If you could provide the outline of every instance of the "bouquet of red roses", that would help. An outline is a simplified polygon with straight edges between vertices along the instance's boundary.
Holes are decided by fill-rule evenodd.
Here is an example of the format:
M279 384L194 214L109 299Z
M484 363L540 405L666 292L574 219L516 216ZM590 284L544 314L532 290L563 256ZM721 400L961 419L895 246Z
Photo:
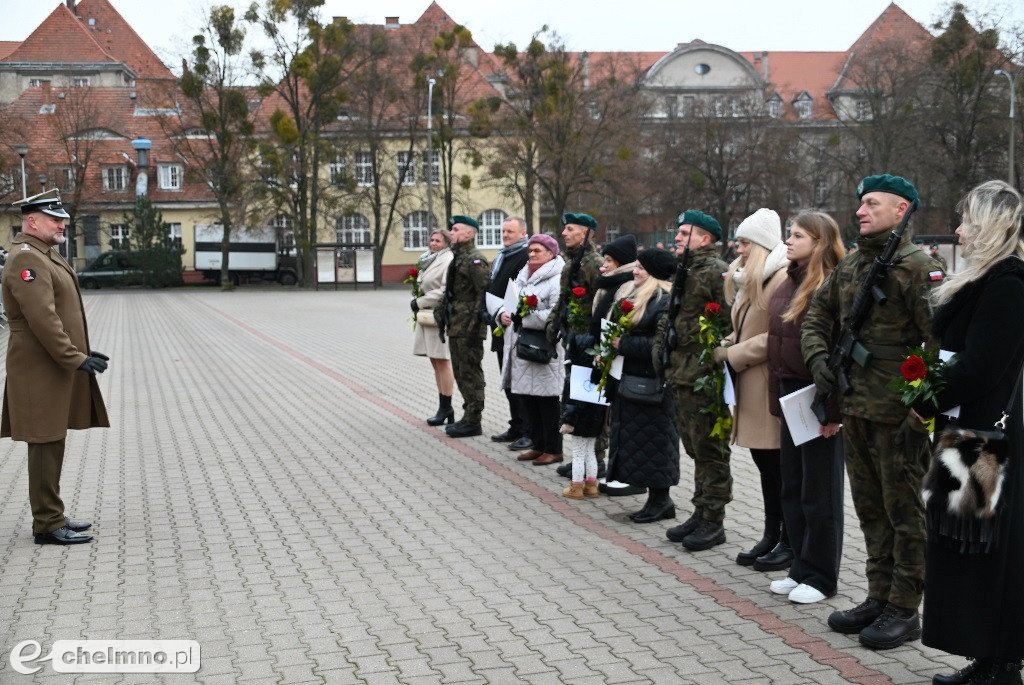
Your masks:
M699 319L699 328L697 339L704 347L699 357L699 364L711 366L710 372L695 381L694 390L706 394L709 403L700 411L714 415L716 420L710 435L728 442L732 427L732 416L724 398L725 373L721 365L715 364L713 360L714 352L725 334L726 326L721 305L715 302L705 304L704 312Z
M520 295L519 302L518 314L520 318L524 318L531 312L536 309L539 303L538 297L535 295Z
M571 289L570 293L569 308L567 320L569 331L578 333L585 332L588 317L583 305L583 299L587 293L587 288L578 286Z
M420 298L423 294L418 278L420 272L417 267L411 267L408 272L406 277L403 281L404 284L411 284L411 290L414 298ZM417 315L414 313L412 319L413 325L413 329L415 332L417 323L416 318Z
M600 365L602 372L598 387L599 392L604 394L613 361L618 355L618 351L614 346L612 341L629 332L633 327L634 323L631 317L635 304L626 298L617 302L613 307L609 320L609 324L604 327L598 344L586 350L586 354L594 355L596 364Z
M929 402L938 409L938 396L945 384L941 372L947 364L939 359L938 350L915 347L910 349L901 366L901 376L893 379L887 384L887 388L895 392L901 393L901 399L904 404L909 406L921 401ZM930 432L934 432L934 418L924 422Z

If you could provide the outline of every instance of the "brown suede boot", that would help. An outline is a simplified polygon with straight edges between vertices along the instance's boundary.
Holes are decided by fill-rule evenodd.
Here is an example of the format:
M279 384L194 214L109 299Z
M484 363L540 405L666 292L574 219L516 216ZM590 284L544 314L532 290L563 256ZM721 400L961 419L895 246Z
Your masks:
M599 493L598 484L596 480L588 480L584 482L584 486L583 493L585 497L590 498L599 498Z
M570 486L562 490L562 495L567 498L577 500L584 500L584 483L580 482L572 482Z

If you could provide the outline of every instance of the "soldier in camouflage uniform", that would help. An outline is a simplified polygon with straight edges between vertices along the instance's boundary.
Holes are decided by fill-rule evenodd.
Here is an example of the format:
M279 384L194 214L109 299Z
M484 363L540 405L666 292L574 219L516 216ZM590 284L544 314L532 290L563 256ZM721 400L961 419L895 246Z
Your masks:
M845 458L854 503L867 548L868 599L853 609L831 613L828 625L839 633L859 634L860 643L875 649L893 648L920 636L918 609L923 591L925 539L924 508L919 492L929 453L928 433L919 420L910 414L899 394L885 388L899 373L908 347L923 345L930 329L929 291L944 278L940 266L911 242L906 231L881 287L887 297L885 304L874 303L857 337L873 354L865 368L852 362L848 371L853 392L839 399L842 412ZM902 177L882 175L865 178L858 188L860 231L857 249L841 261L811 301L802 331L802 352L819 390L827 394L836 391L836 379L827 362L834 332L847 315L875 258L882 252L894 228L919 199L917 189Z
M729 267L718 257L715 245L722 237L721 225L712 217L698 210L688 210L679 216L676 253L679 260L687 259L689 271L678 312L672 322L663 318L655 339L654 362L660 365L669 327L674 326L676 343L670 354L668 367L663 371L666 382L673 387L677 427L686 452L694 462L694 512L687 521L668 530L666 534L669 540L682 543L689 550L703 550L724 543L726 538L723 524L726 504L732 500L728 440L710 436L717 417L702 411L707 405L703 395L694 391L694 382L711 371L708 364L700 364L698 360L704 347L697 339L700 317L708 303L718 303L722 308L722 318L727 328L731 319L724 291L724 274Z
M547 321L546 328L548 339L554 343L561 339L566 348L566 359L571 360L575 355L571 345L573 331L585 332L590 330L594 296L603 258L596 250L593 241L593 235L598 225L594 217L584 213L564 213L563 218L563 240L566 248L564 256L566 263L561 274L559 302ZM579 320L569 321L571 290L581 286L587 290L582 298L578 298L582 315ZM604 474L604 462L608 441L608 431L606 426L594 444L599 466L599 473ZM571 472L571 462L558 469L559 475L566 476Z
M489 265L475 243L479 223L470 216L456 215L449 219L453 257L448 269L445 294L439 309L443 312L438 335L448 335L451 359L456 382L464 401L462 419L446 428L446 433L451 437L468 437L482 434L481 419L484 403L485 380L482 367L483 345L486 333L486 324L479 318L479 308L490 279Z

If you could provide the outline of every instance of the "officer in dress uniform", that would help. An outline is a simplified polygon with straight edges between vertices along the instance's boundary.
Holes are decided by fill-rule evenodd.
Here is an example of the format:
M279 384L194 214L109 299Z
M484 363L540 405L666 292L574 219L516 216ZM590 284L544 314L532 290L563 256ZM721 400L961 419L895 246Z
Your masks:
M37 544L75 544L89 542L93 536L81 532L90 528L92 523L68 518L59 492L67 430L110 426L95 375L107 369L108 357L90 349L86 320L76 273L55 248L65 242L64 219L70 218L60 203L59 191L54 189L13 203L22 209L22 230L15 238L0 282L10 325L6 368L7 374L0 425L0 436L28 443L28 477L34 539Z
M485 380L482 367L483 345L486 334L486 325L479 317L479 307L490 280L490 269L488 263L476 246L476 236L479 225L474 218L463 215L454 215L449 220L453 257L447 275L445 295L440 308L445 312L445 324L438 333L448 336L452 364L456 383L464 399L462 420L446 427L447 436L458 438L476 436L482 433L481 420L484 403Z

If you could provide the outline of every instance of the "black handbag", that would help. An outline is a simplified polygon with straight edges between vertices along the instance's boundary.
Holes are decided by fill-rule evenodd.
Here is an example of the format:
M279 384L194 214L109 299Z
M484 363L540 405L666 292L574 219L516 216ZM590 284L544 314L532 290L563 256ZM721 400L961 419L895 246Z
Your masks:
M1021 386L1021 373L1018 378L1006 409L991 430L975 430L955 425L947 426L936 438L929 467L922 483L922 497L926 506L926 521L930 537L941 545L963 554L987 553L995 548L1000 532L1010 448L1005 432L1008 417Z
M626 374L623 374L618 384L617 397L639 404L658 405L663 402L663 384L659 378L651 378Z
M546 364L556 357L553 345L548 339L544 330L521 328L516 343L516 354L518 358L537 363Z

